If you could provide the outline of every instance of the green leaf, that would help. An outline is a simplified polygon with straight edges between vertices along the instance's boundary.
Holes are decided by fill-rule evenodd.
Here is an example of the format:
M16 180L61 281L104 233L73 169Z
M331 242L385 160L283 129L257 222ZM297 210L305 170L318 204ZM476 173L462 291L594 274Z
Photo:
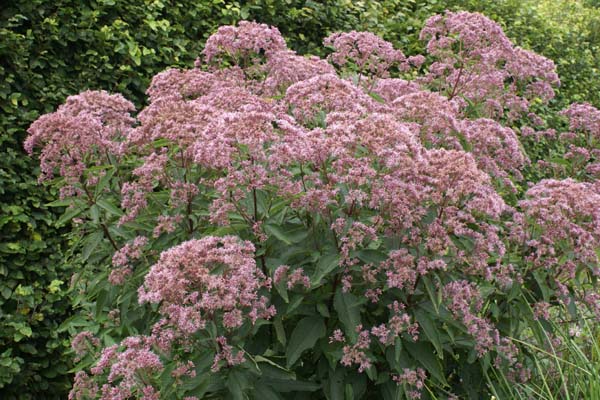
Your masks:
M329 372L329 379L325 381L325 385L324 389L328 400L344 400L344 379L345 373L344 369L340 368L336 368L336 370L334 371L330 369Z
M106 304L110 294L108 290L102 289L99 293L96 299L95 315L97 319L100 316L103 311L104 307Z
M358 256L363 262L367 263L371 263L376 266L380 264L380 263L388 258L387 254L381 251L372 249L365 249L358 252Z
M334 270L339 266L339 254L335 253L336 254L330 254L322 255L317 263L315 272L312 278L311 286L315 287L320 284L321 280Z
M84 242L85 243L82 250L82 261L86 261L94 250L98 247L99 243L103 240L104 235L102 231L97 231L92 234L85 239Z
M56 225L58 227L60 227L64 225L71 220L76 217L84 211L82 209L78 207L73 207L75 208L68 208L62 216L57 220Z
M207 391L213 377L212 374L197 374L196 377L180 385L184 391L187 396L195 396L201 399Z
M547 277L545 273L540 271L534 271L532 274L545 301L551 298L552 294L552 290L549 287L547 283ZM520 285L514 283L509 294L509 300L512 300L521 294Z
M329 319L330 315L327 305L324 303L318 303L316 306L317 311L324 317Z
M415 314L415 316L419 325L423 330L425 334L430 341L434 346L438 356L441 359L443 359L443 349L440 338L439 333L434 323L427 313L419 310Z
M374 92L370 92L369 95L371 97L375 100L380 103L385 103L385 99L384 99L378 94Z
M318 390L322 387L320 384L312 382L302 381L287 379L269 378L265 378L260 381L275 389L278 392L313 392Z
M21 326L18 331L24 336L27 337L31 337L33 332L30 326Z
M244 390L248 387L248 379L247 374L237 370L232 370L229 374L227 381L227 387L234 400L244 400L248 397L244 394Z
M275 288L279 294L286 303L289 303L289 297L287 289L287 284L285 280L282 280L274 284Z
M378 380L377 379L378 375L377 370L374 366L370 366L370 367L365 370L367 371L365 371L369 379L374 382Z
M89 210L89 214L94 224L99 224L100 216L100 210L96 204L95 204L91 206Z
M551 157L549 161L553 163L554 163L566 166L570 166L570 161L565 159L561 157Z
M301 242L303 240L308 236L308 232L304 225L289 224L285 224L282 226L271 224L265 224L265 231L270 235L272 235L281 241L288 245L290 245Z
M399 400L404 399L402 387L398 385L391 381L389 381L381 386L380 392L382 396L383 400Z
M285 346L287 342L286 337L285 331L280 317L276 317L273 324L275 328L276 334L276 336L279 342L284 346Z
M104 190L109 184L115 172L115 169L110 167L103 166L104 172L104 174L100 179L98 183L95 188L94 194L95 198L102 194Z
M54 279L54 281L53 279L48 287L48 289L49 293L54 294L60 291L60 287L64 282L60 280Z
M256 356L254 359L260 373L262 380L267 379L271 379L292 381L296 381L296 376L293 372L278 364L264 357L260 356Z
M310 316L300 320L291 335L286 352L287 366L288 368L296 362L304 351L313 347L321 337L325 336L326 330L324 320L321 316Z
M60 200L56 200L52 202L45 204L45 206L50 207L64 207L69 206L74 203L72 199L62 199Z
M425 288L429 296L431 303L432 303L435 310L436 314L439 314L439 306L441 302L441 299L439 295L438 296L439 292L435 287L431 281L430 277L426 275L424 275L423 277L422 275L422 280L425 286Z
M99 206L108 212L114 215L119 217L123 215L123 211L108 201L104 199L99 199L97 202L98 206Z
M394 360L396 364L399 364L401 359L403 346L401 338L398 336L395 341L394 346Z
M358 299L352 293L344 293L339 287L334 298L334 308L338 313L340 321L342 322L346 329L345 333L354 341L357 339L358 334L356 331L356 327L361 324L360 309L360 305Z
M353 385L347 384L345 386L345 400L354 400L354 392L352 386Z
M254 400L283 400L281 396L280 396L272 389L268 385L260 384L255 387L251 397Z
M7 286L2 286L2 288L0 288L0 293L5 299L9 299L12 293L12 290Z
M268 358L259 355L254 357L254 360L258 363L265 363L280 370L281 370L281 372L287 375L292 374L294 373L273 361ZM264 366L261 366L261 371Z
M303 303L304 297L304 295L298 294L294 294L286 310L286 314L290 314Z
M416 343L409 343L404 346L412 357L423 365L427 371L443 385L448 385L445 378L438 358L435 357L433 348L428 342L418 342Z
M513 284L508 294L507 298L509 302L515 299L521 295L521 286L517 284Z

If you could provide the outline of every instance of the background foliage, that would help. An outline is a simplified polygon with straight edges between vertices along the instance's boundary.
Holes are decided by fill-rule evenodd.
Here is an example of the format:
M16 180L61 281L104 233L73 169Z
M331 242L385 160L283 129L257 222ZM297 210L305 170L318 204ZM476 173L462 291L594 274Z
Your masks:
M189 65L199 53L206 38L220 25L231 24L241 19L255 20L278 26L291 47L302 53L316 52L326 34L339 30L368 30L378 33L409 55L417 53L423 45L418 39L418 32L425 18L446 8L480 11L501 23L510 38L519 44L554 59L564 83L556 103L586 100L599 105L600 12L597 2L543 1L409 0L357 1L341 0L315 1L306 0L198 1L192 0L162 1L100 0L96 1L32 0L3 5L0 12L0 247L0 394L2 398L34 398L41 393L54 393L60 398L69 384L66 374L70 366L61 355L68 342L57 334L57 328L70 311L65 289L75 266L63 264L61 254L69 242L62 238L66 229L56 226L57 216L45 205L52 197L36 181L35 162L24 156L21 145L27 127L38 115L51 111L69 95L90 88L118 91L139 105L150 77L170 65Z

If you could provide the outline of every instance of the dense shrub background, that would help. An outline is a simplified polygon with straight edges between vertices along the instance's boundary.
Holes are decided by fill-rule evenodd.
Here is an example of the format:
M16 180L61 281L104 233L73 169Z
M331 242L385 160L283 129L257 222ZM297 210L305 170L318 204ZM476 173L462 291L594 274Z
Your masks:
M57 227L57 217L46 204L51 197L36 181L35 162L24 156L21 145L27 127L38 115L51 111L69 95L90 88L118 91L139 105L150 77L170 65L189 65L199 53L206 38L220 25L231 24L241 19L255 20L278 26L290 47L307 54L322 48L321 39L333 31L354 29L375 31L410 55L424 46L417 38L422 22L431 15L447 8L480 11L501 23L509 36L517 43L556 60L563 85L556 103L587 100L599 105L600 12L594 2L491 0L416 1L412 0L362 1L334 0L327 1L279 0L227 1L219 0L137 1L109 0L13 1L0 9L0 251L0 398L37 398L41 392L62 398L69 383L66 374L70 366L61 355L68 342L57 333L60 323L70 312L66 291L74 266L63 265L61 254L69 245L61 238L67 229Z

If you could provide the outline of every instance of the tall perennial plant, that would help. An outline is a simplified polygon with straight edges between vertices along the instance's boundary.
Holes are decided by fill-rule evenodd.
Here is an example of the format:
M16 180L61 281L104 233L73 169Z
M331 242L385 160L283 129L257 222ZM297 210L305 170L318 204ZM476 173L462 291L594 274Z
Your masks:
M64 326L75 334L72 353L80 363L69 399L285 399L479 398L484 393L502 393L502 378L517 385L536 379L536 358L527 342L548 349L556 338L549 320L575 324L589 317L600 318L600 295L597 284L600 237L600 184L596 181L600 111L588 105L574 105L564 112L572 129L555 140L570 141L573 157L587 157L585 174L550 176L536 183L523 182L523 168L534 168L520 139L540 132L533 106L550 101L559 82L552 61L511 44L498 25L479 13L451 12L429 18L420 36L428 42L426 55L409 57L373 34L362 32L336 33L323 41L330 49L328 60L300 56L288 49L277 28L251 22L222 27L208 39L203 55L190 70L170 69L155 76L147 92L150 104L136 114L133 105L120 95L91 90L71 97L53 113L42 116L31 126L25 149L41 148L42 181L61 188L57 205L68 205L64 219L74 221L76 258L84 266L70 284L80 313Z

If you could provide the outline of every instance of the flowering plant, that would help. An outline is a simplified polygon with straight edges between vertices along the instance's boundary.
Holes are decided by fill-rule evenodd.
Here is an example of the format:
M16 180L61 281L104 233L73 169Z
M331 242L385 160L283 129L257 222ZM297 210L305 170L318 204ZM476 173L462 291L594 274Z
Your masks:
M69 98L56 112L41 117L31 126L25 149L41 148L42 179L62 188L56 206L68 206L61 222L74 221L74 252L82 270L70 282L80 313L64 327L78 333L72 344L80 364L69 399L119 399L282 398L287 392L295 398L454 398L500 391L501 377L515 383L530 380L533 360L524 340L546 344L553 336L552 325L538 323L551 317L574 321L590 312L600 317L600 295L596 288L600 231L600 186L593 181L543 179L523 193L523 170L530 162L518 136L530 102L548 102L558 81L552 61L513 46L496 23L479 14L447 12L428 21L421 36L429 41L427 56L406 57L390 44L369 33L337 33L324 40L331 49L330 61L300 56L290 50L276 28L249 22L220 28L207 42L202 59L190 70L169 69L155 76L148 90L149 105L134 116L134 106L121 96L93 90ZM596 127L574 108L567 111L574 129L592 132Z

